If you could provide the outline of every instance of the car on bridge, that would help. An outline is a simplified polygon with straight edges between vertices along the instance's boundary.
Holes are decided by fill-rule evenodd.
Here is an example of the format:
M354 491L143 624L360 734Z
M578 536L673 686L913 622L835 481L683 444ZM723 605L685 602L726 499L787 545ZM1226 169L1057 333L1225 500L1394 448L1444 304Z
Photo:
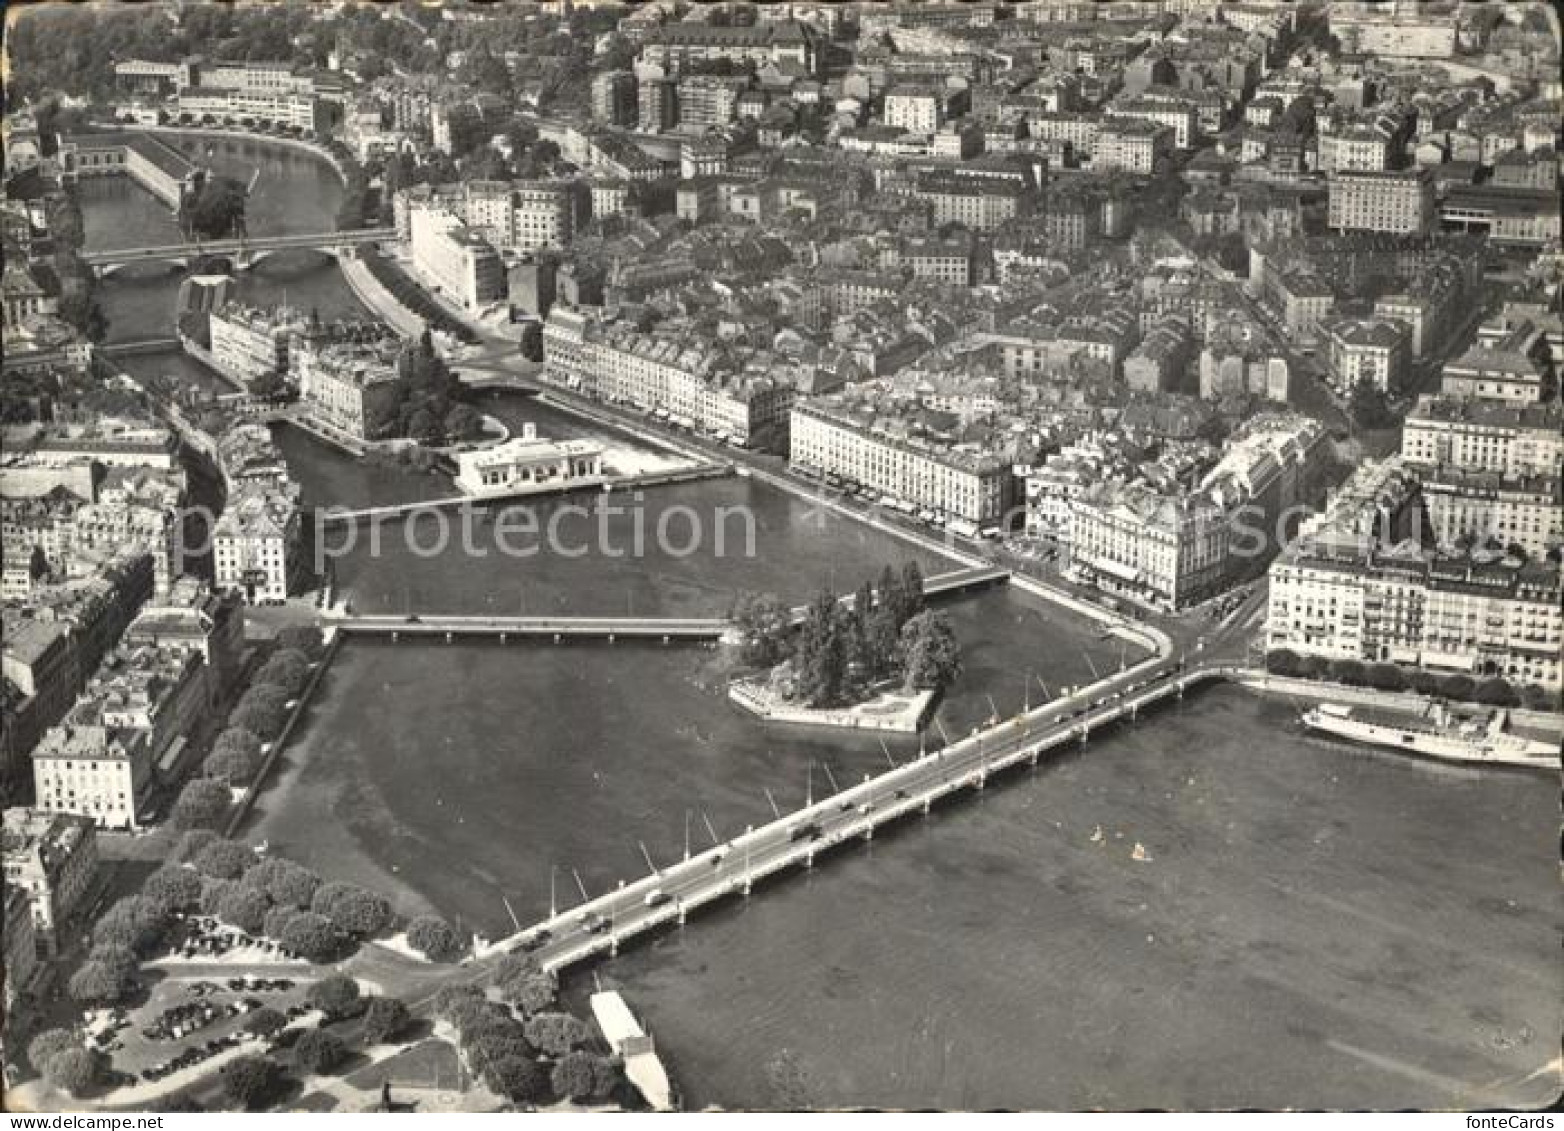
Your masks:
M789 838L791 842L798 842L808 840L817 840L822 834L822 830L819 824L814 822L810 822L794 827L790 832Z

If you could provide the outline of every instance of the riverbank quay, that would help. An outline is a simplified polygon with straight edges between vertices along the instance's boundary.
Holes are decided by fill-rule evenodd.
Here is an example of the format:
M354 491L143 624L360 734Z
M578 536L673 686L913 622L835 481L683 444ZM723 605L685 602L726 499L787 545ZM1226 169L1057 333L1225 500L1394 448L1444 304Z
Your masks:
M326 648L315 662L310 678L291 707L283 726L267 749L261 766L227 817L222 830L225 837L236 838L239 830L266 786L269 778L318 687L345 640L345 635L328 627L325 633L328 637Z
M340 274L356 298L404 337L418 337L426 327L425 321L402 303L377 279L362 260L355 256L345 256L339 260Z

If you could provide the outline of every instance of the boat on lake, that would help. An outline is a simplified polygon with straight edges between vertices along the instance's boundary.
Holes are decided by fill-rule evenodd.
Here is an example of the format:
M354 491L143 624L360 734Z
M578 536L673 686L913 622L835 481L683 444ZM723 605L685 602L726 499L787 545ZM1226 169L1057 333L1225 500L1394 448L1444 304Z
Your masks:
M1510 731L1509 710L1449 705L1435 701L1419 709L1324 702L1302 713L1301 720L1308 729L1361 743L1451 761L1476 764L1498 764L1552 769L1558 766L1559 744Z

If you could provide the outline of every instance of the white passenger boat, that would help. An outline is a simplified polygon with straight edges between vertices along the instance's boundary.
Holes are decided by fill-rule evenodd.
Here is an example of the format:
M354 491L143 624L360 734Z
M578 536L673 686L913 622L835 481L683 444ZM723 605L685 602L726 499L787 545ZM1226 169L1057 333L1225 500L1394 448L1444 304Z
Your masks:
M1331 703L1327 702L1305 711L1300 718L1310 729L1358 742L1457 762L1554 768L1558 767L1559 745L1508 731L1508 710L1450 706L1435 701L1422 710Z

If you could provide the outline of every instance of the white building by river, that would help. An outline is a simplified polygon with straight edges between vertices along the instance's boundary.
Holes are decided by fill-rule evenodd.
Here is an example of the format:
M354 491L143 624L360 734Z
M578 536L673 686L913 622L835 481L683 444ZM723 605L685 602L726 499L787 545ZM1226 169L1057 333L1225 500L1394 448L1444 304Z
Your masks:
M522 436L486 449L460 453L455 457L459 468L454 481L463 492L474 496L528 494L571 486L588 486L603 483L602 446L587 440L554 441L536 436L535 424L527 423Z

